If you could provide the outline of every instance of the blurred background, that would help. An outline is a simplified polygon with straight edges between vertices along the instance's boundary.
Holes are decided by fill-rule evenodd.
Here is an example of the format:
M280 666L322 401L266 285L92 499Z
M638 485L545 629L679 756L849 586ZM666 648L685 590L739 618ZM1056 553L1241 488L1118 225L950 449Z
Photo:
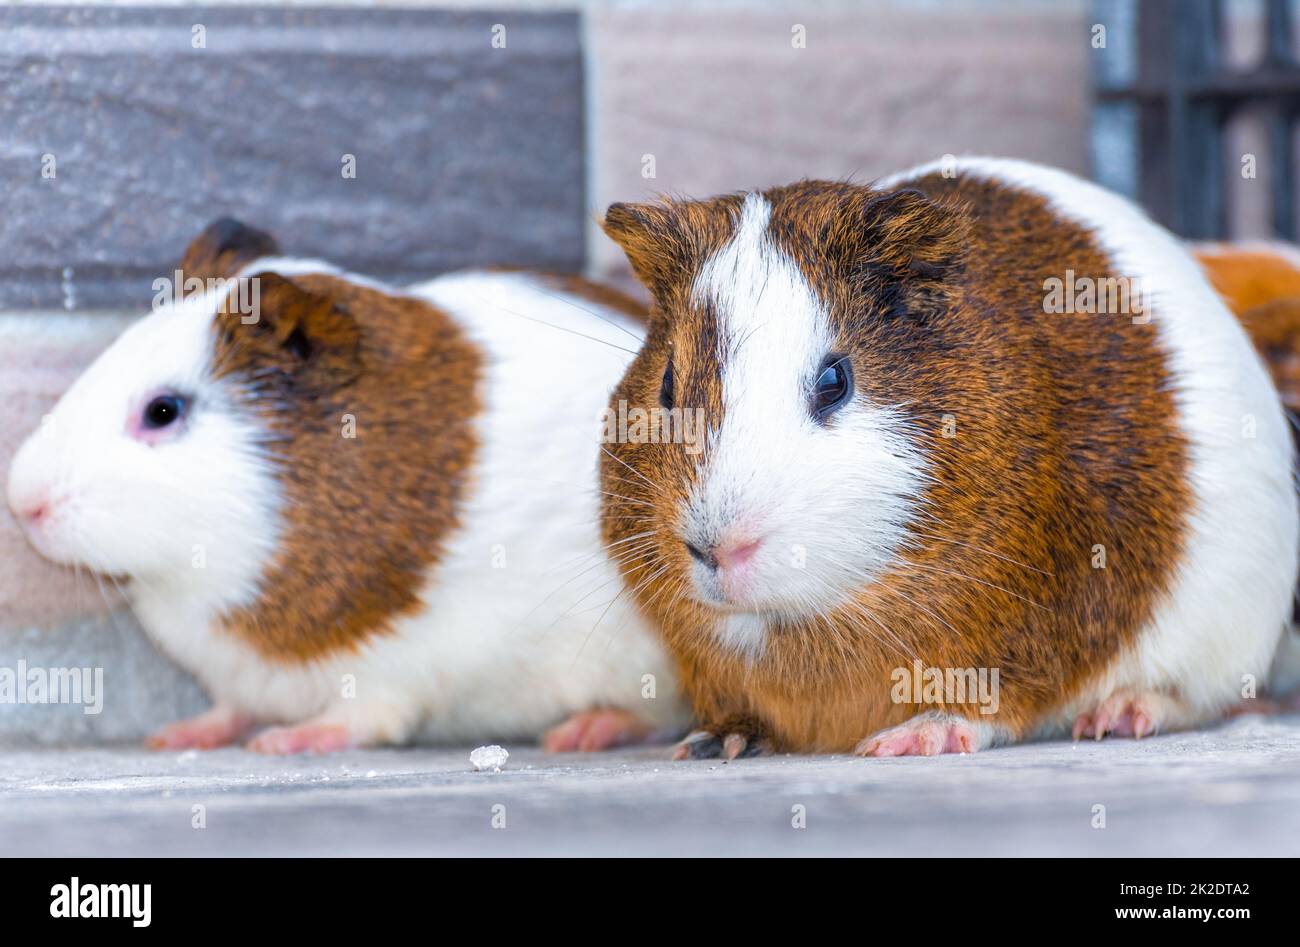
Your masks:
M502 264L581 272L630 284L623 259L595 224L608 203L668 193L698 196L816 177L867 179L949 154L981 153L1033 159L1089 176L1140 201L1159 220L1187 237L1246 239L1296 235L1297 2L1286 0L831 0L803 4L764 0L580 0L263 3L60 5L12 1L0 8L0 180L0 468L78 371L153 297L152 279L170 274L186 244L212 218L231 215L272 231L289 254L321 256L377 277L404 281L467 265ZM154 725L203 707L196 687L153 652L109 595L36 559L0 510L0 664L103 665L108 677L149 686L120 689L98 719L69 708L0 707L0 740L54 742L83 738L135 738Z

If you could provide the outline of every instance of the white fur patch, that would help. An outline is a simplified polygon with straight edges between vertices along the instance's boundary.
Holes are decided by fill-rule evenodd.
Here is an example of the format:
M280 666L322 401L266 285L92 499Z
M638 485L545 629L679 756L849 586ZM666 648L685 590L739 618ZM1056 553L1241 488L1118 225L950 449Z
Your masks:
M701 268L692 290L695 303L711 305L718 318L724 412L722 419L708 419L712 441L705 468L681 515L682 538L702 549L739 538L763 542L753 561L752 592L725 602L748 613L799 616L826 613L888 566L901 542L924 483L924 459L908 434L906 417L898 406L871 404L859 393L824 426L811 416L812 385L828 356L839 353L824 301L817 298L794 263L774 246L767 233L771 207L760 194L747 196L732 239ZM724 643L753 657L763 651L765 622L733 616L717 629ZM721 605L723 598L715 572L697 562L693 575L701 598Z

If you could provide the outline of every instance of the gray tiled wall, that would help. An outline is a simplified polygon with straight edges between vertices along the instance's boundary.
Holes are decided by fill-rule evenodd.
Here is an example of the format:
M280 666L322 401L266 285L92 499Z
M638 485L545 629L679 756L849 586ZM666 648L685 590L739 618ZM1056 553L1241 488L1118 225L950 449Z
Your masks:
M206 221L224 214L245 218L277 233L287 251L324 256L380 277L415 276L471 264L504 263L574 271L582 266L584 225L582 60L577 13L561 12L218 8L0 8L0 176L6 192L0 222L0 307L141 305L153 278L170 270L184 244ZM356 178L344 177L344 155L355 155Z

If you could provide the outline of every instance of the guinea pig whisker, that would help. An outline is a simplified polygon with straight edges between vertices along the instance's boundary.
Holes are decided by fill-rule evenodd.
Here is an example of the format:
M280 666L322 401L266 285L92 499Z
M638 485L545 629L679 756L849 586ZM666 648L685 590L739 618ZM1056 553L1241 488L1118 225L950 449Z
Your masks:
M917 660L916 652L906 644L898 634L883 624L875 614L862 603L854 601L849 603L850 610L862 617L866 618L880 628L889 638L888 642L882 639L877 639L882 644L892 643L904 659Z
M614 454L602 445L601 450L608 456L613 459L626 468L631 472L642 479L653 491L660 492L658 486L651 481L644 474L632 467Z
M997 559L1029 570L1048 577L1055 577L1052 572L1037 568L1027 563L1002 555L986 548L977 545L966 543L939 535L917 530L918 534L928 539L960 546L974 551L983 553Z
M603 549L598 549L593 552L580 555L575 559L571 559L547 570L547 574L571 567L581 566L585 562L589 562L593 559L604 559L608 558L607 550L613 549L628 542L636 542L649 539L649 537L654 536L654 529L646 529L646 531L635 533L631 536L625 536L620 540L616 540Z
M480 296L480 301L508 314L542 325L605 345L623 352L635 357L638 352L597 337L572 329L554 324L513 310L493 302L485 297Z
M911 567L930 572L947 575L993 589L1012 596L1034 607L1050 613L1051 609L1020 594L994 583L953 571L941 569L937 567L925 565L908 560L903 560L905 566Z
M626 584L608 604L588 633L579 652L580 656L595 632L608 614L611 608L625 595L629 594L634 598L636 593L648 583L656 579L668 570L670 564L666 563L655 572L633 588L629 589Z
M824 626L829 636L829 639L838 652L840 657L845 664L850 664L854 660L854 656L841 627L828 615L821 611L815 611L812 616L815 623L819 622Z
M827 617L829 627L834 632L838 629L833 620L834 611L844 609L869 621L879 627L886 637L882 638L872 635L880 644L896 648L901 655L908 658L916 658L915 653L899 635L878 619L864 603L854 599L848 599L832 610ZM828 595L834 596L837 592L828 580L819 576L814 578ZM825 610L819 607L814 609L814 613L825 615ZM846 574L852 574L851 570L845 569ZM836 561L835 565L843 565Z
M936 620L955 635L959 636L960 632L950 623L937 613L914 598L908 596L898 589L892 588L886 588L885 591L898 596L906 604L910 607L919 609Z
M616 321L605 316L593 309L583 306L569 298L559 294L551 293L538 289L540 294L564 303L580 311L593 316L623 332L639 344L644 343L644 337L636 334Z
M597 553L598 561L582 569L576 574L571 576L554 589L532 607L525 616L525 619L529 618L539 609L565 588L585 575L606 564L604 557ZM569 613L567 609L560 617ZM610 581L618 581L617 577ZM622 560L615 560L616 563Z
M651 537L655 535L655 529L647 530L624 537L608 544L607 548L612 549L620 545L630 542Z
M576 607L603 589L611 585L621 581L621 577L616 575L589 590L572 603L552 622L551 628L562 619L577 614L575 611Z

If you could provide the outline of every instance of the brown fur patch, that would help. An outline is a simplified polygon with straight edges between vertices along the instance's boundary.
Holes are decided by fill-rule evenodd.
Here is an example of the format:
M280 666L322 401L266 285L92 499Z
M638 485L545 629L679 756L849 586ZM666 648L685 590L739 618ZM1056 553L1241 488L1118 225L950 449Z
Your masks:
M393 296L328 275L298 275L291 279L260 273L260 319L246 326L237 312L219 314L214 324L216 338L215 377L227 380L244 406L265 428L283 498L283 533L256 602L225 617L225 627L269 659L295 663L355 648L370 637L390 631L392 620L419 607L418 593L456 522L475 447L472 419L480 412L481 355L446 314L423 301ZM349 417L355 420L355 437L344 437Z
M1185 478L1187 457L1154 324L1134 324L1128 314L1045 314L1046 279L1122 277L1087 232L1058 218L1041 198L1003 186L935 175L911 183L925 194L886 195L854 185L808 182L765 192L772 207L769 237L792 258L829 310L838 350L850 354L859 391L875 403L907 403L936 482L928 489L926 511L898 565L824 620L772 621L764 654L752 662L716 643L717 612L683 595L691 563L673 524L700 462L677 445L618 444L602 459L604 536L612 544L651 529L653 546L621 566L641 605L659 621L688 693L706 728L740 715L764 721L779 750L848 751L860 739L926 709L943 709L1023 735L1116 659L1152 615L1180 556L1190 493ZM737 197L681 205L613 208L605 230L623 246L657 302L647 343L610 400L651 408L670 352L683 399L723 426L714 313L687 300L695 269L732 232ZM893 702L891 674L915 658L938 668L998 668L1001 688L999 713L983 717L972 703L940 708ZM1092 568L1095 544L1107 547L1107 569ZM956 417L957 437L942 437L944 415Z

